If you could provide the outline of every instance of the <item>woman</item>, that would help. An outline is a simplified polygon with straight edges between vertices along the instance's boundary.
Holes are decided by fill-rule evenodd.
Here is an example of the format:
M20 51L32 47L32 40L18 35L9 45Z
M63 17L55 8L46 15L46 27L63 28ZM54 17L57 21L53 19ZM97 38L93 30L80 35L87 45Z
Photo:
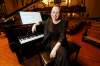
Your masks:
M36 29L36 26L42 24L44 24L45 28L44 29L44 36L45 34L43 41L42 42L45 46L45 50L51 51L50 52L50 59L53 59L52 65L49 66L68 66L67 56L67 52L65 48L66 46L67 48L67 45L64 32L65 27L65 23L62 19L61 21L60 14L60 10L61 10L59 6L57 5L56 5L52 8L51 13L51 19L48 19L47 22L43 23L45 22L35 24L34 26L33 24L32 31L33 33Z

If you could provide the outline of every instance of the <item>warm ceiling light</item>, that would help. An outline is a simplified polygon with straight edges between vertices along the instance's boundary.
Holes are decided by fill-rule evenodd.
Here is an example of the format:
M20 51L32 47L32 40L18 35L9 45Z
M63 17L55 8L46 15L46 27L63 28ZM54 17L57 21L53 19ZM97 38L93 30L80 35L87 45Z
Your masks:
M48 5L48 0L42 0L42 2Z
M71 1L72 0L66 0L66 4L69 5L70 5Z
M68 0L66 0L66 4L68 4Z
M71 0L69 0L69 5L71 2Z

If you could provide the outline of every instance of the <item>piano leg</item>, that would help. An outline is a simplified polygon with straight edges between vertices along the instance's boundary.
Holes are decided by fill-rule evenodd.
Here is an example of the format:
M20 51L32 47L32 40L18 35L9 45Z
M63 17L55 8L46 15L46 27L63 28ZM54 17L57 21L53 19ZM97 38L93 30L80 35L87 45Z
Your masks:
M19 63L22 64L24 63L24 56L22 55L22 51L21 50L17 50L16 53Z

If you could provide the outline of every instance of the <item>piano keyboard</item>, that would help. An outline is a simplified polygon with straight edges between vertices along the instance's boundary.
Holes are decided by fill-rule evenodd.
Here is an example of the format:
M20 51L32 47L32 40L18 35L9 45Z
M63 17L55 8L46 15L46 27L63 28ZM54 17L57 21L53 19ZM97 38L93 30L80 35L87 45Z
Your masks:
M24 38L20 38L19 40L21 44L22 44L32 41L39 39L44 37L44 34L39 34L41 35L36 35Z

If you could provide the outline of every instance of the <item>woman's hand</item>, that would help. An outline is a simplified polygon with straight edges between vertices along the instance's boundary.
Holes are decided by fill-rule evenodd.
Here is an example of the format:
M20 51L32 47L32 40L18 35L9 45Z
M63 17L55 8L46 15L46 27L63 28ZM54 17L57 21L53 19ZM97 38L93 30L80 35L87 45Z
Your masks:
M61 42L60 44L59 40L53 48L50 54L50 58L52 59L56 57L57 50L58 50L61 45Z
M32 28L32 32L33 34L36 30L36 26L40 24L38 23L37 23L33 25Z
M32 32L33 34L36 30L36 25L35 23L32 27Z
M53 59L56 57L56 51L57 50L53 49L50 54L50 58Z

